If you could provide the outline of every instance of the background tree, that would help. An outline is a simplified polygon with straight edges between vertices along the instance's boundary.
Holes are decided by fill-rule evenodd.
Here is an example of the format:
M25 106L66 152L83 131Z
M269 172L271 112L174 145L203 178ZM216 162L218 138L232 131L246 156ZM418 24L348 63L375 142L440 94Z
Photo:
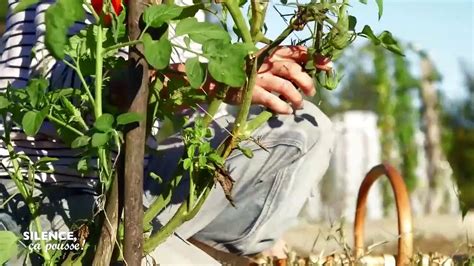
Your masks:
M7 1L0 1L0 36L2 35L5 29L5 21L7 9Z
M462 63L465 81L465 85L467 92L467 96L463 99L453 102L445 101L443 105L445 110L444 115L445 127L444 142L446 145L448 159L452 167L459 189L459 196L461 208L464 214L470 209L474 209L474 166L472 162L474 162L474 70L464 63Z

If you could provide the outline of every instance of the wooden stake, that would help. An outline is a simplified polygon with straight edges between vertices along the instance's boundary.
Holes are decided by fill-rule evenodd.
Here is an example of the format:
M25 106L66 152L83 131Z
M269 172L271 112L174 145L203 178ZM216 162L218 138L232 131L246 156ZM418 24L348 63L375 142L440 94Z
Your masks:
M143 253L143 202L142 204L143 188L144 150L145 146L146 124L146 119L143 119L138 126L131 129L127 132L125 140L125 164L124 187L124 259L127 264L133 266L141 264ZM129 57L129 80L127 96L131 103L129 111L139 113L146 117L148 98L149 69L147 63L143 57L143 46L140 44L130 48ZM135 1L129 1L128 12L128 32L130 40L136 40L140 37L141 30L139 26L139 19L144 9L146 4L144 0L137 0Z

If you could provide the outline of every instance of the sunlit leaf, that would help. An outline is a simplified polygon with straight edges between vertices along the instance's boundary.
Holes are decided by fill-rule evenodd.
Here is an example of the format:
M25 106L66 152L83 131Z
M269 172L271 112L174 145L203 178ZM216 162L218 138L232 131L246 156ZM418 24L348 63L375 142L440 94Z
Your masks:
M110 137L109 134L105 133L95 133L92 135L92 139L91 143L92 147L100 147L105 145L108 141Z
M218 25L208 22L198 22L196 18L188 18L183 20L182 20L177 24L176 29L176 35L179 36L187 34L192 40L198 43L203 43L208 40L217 39L226 41L230 41L230 37L228 33L224 29Z
M67 34L69 29L75 21L82 21L86 15L81 1L73 0L59 0L46 11L45 18L46 29L45 42L47 48L56 59L63 59L65 55L65 48L67 41Z
M0 265L2 265L7 262L8 262L8 260L16 255L18 250L17 242L19 239L13 232L7 231L0 231Z
M2 95L0 95L0 110L8 108L8 107L10 104L9 100L5 97Z
M232 44L219 40L210 40L203 45L203 50L209 61L208 66L209 72L214 79L233 87L238 87L243 86L246 80L245 65L245 58L254 47L242 44Z
M152 5L145 10L143 14L143 21L150 26L158 28L159 27L173 19L179 16L183 10L183 8L176 5Z
M169 40L165 38L163 38L157 41L154 41L149 34L145 34L143 38L144 51L144 55L148 63L158 70L163 69L168 66L171 56L172 49L171 44Z
M22 127L25 133L29 136L35 136L39 130L46 116L46 112L44 111L29 111L23 116L22 123Z
M130 112L119 115L117 118L117 124L120 125L124 125L136 122L141 122L139 121L143 120L143 116L141 114L134 112Z
M114 118L111 114L105 113L104 113L95 121L94 126L94 127L100 131L105 132L109 131L111 129L114 122Z

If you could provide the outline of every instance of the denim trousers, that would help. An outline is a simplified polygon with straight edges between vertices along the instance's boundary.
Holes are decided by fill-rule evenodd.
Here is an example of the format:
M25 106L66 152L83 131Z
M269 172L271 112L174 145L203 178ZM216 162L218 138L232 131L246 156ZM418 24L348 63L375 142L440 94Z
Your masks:
M232 193L235 207L228 202L222 188L218 185L214 186L198 214L194 218L180 226L175 233L184 239L194 238L217 249L243 255L255 254L269 248L282 236L284 232L297 222L297 217L314 186L318 184L327 169L333 148L334 134L330 120L312 103L305 101L303 109L297 110L292 115L278 115L273 117L253 133L253 138L258 139L260 146L253 141L243 141L241 145L252 150L254 155L251 159L243 155L240 150L234 150L227 159L226 166L235 183ZM58 186L48 186L40 190L42 195L41 221L43 225L43 230L68 231L74 223L82 219L90 219L94 213L94 206L97 196L87 191L69 188L63 189ZM160 192L160 184L148 176L150 172L156 173L165 180L171 177L184 150L184 145L179 133L168 138L159 145L156 153L151 158L145 171L144 188L144 206L148 207ZM0 230L10 230L20 233L28 229L28 213L25 206L19 203L18 195L0 210ZM181 183L168 206L157 216L154 225L158 227L169 220L187 196L188 182L186 177ZM231 113L217 118L211 125L214 134L211 144L215 147L227 137L236 115ZM0 199L4 200L16 192L16 187L10 179L0 179ZM251 117L262 111L261 107L256 106L251 108Z

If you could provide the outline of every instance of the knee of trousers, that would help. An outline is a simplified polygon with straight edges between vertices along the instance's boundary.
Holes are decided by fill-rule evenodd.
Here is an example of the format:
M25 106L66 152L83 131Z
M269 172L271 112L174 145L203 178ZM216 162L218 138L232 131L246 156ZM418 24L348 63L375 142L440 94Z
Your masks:
M253 135L259 137L265 142L272 144L283 144L293 146L295 146L300 149L301 155L305 154L310 150L318 146L324 146L322 147L332 149L335 135L332 122L330 120L319 108L309 101L304 101L304 106L301 110L296 110L294 114L290 115L279 115L271 118L265 126L257 130Z
M292 224L310 193L310 189L327 168L332 146L334 135L332 124L328 117L310 102L305 102L304 108L298 111L293 115L280 115L270 119L267 125L259 129L253 137L262 136L262 141L272 150L273 158L277 155L288 157L283 164L286 170L274 176L276 181L270 181L274 184L268 193L273 195L266 195L262 208L243 234L233 234L228 226L232 226L233 220L223 217L218 218L210 226L199 233L197 238L216 248L238 254L248 255L260 252L271 247ZM243 217L230 212L223 211L224 216L229 214L233 217ZM271 159L266 163L275 161ZM244 211L248 214L248 208ZM235 212L239 212L238 208Z

